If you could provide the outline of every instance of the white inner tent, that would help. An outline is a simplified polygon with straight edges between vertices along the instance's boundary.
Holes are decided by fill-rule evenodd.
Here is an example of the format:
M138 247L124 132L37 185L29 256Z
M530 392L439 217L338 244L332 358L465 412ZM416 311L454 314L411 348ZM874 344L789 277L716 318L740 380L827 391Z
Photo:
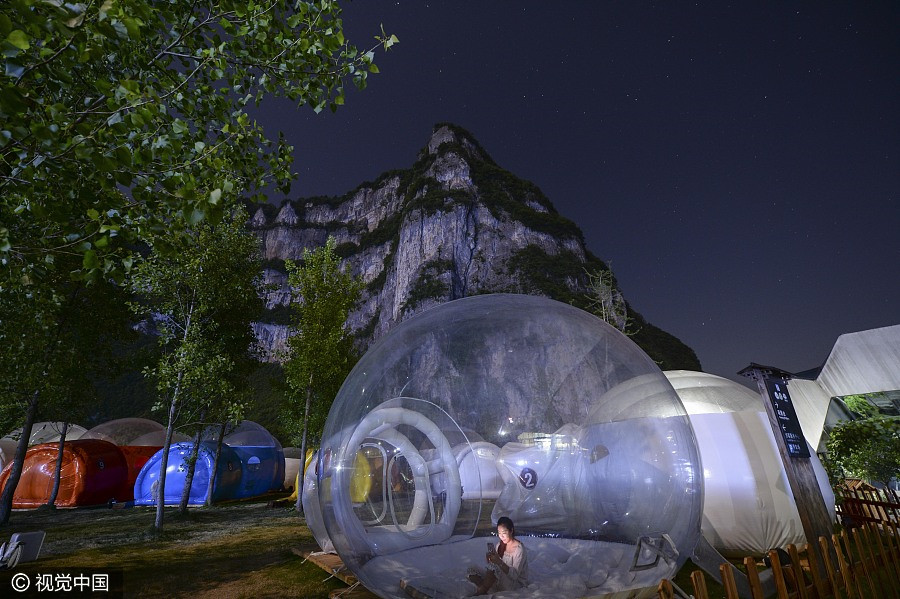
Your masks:
M99 439L113 443L120 446L132 446L137 445L160 446L164 444L166 430L163 425L155 421L143 418L120 418L97 425L86 432L81 438L88 439Z
M0 439L0 469L4 468L6 465L14 460L18 442L12 439L2 438L4 439Z
M45 421L34 423L29 439L28 446L46 443L59 442L65 422L59 422ZM23 428L19 427L0 438L0 470L13 461L17 447ZM66 429L66 441L79 439L88 430L77 424L69 423Z
M58 442L61 436L65 423L63 422L44 421L33 424L28 444L30 446L45 443L54 442ZM69 423L66 429L66 440L75 440L80 438L88 430L83 427L73 423ZM18 441L22 433L21 427L4 436L2 440L9 440Z
M760 394L732 381L713 375L700 372L677 370L664 373L674 387L691 419L700 453L704 476L704 502L702 529L704 537L722 554L728 556L764 555L768 550L792 543L799 546L806 542L799 515ZM814 451L810 448L811 461L826 505L833 521L835 515L834 496L824 469Z
M303 461L301 455L300 449L296 447L284 447L283 451L285 459L285 473L283 485L283 489L290 490L294 489L297 483L298 477Z

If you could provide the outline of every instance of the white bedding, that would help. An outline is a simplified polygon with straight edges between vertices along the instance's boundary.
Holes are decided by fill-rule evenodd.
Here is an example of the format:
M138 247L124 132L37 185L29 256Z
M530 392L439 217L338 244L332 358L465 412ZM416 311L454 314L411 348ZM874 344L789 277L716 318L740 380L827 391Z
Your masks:
M529 585L524 589L493 594L496 599L516 597L534 598L595 597L637 598L655 596L655 588L660 579L674 574L674 564L667 564L661 559L656 567L632 572L634 545L556 538L519 537L528 552ZM407 598L399 582L405 580L414 587L436 598L465 597L475 592L475 586L466 580L466 568L472 565L483 566L485 562L486 543L496 539L480 537L439 545L419 548L373 558L357 574L364 585L380 594L389 593L391 597Z

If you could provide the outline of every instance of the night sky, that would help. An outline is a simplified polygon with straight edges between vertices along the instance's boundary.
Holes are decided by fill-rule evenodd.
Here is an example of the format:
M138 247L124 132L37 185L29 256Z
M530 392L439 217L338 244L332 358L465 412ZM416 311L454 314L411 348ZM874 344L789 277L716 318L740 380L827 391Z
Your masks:
M622 2L380 1L342 2L346 35L360 47L372 44L381 24L401 42L376 60L381 71L335 115L294 109L289 103L268 103L260 119L272 138L282 129L296 150L294 197L342 194L390 169L410 167L437 122L449 121L468 129L500 166L538 185L560 212L582 228L590 251L610 264L628 301L649 320L695 349L705 371L739 380L735 373L752 361L796 372L822 365L839 334L900 323L900 2L747 2L735 7L723 2Z

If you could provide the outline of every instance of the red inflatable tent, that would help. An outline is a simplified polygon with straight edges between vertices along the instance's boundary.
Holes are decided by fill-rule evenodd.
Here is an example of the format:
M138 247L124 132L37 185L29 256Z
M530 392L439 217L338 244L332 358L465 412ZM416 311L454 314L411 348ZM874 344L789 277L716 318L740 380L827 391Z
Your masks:
M132 470L139 471L141 467L130 466L123 450L112 443L97 439L80 439L65 442L59 490L56 502L57 507L73 507L105 504L114 498L117 502L133 500L133 490L129 489L128 480L133 481ZM46 443L29 448L25 458L22 474L13 499L13 509L36 508L48 502L53 486L58 447L58 443ZM11 472L12 464L8 464L0 474L0 493L5 486ZM147 460L142 451L130 454L132 460Z

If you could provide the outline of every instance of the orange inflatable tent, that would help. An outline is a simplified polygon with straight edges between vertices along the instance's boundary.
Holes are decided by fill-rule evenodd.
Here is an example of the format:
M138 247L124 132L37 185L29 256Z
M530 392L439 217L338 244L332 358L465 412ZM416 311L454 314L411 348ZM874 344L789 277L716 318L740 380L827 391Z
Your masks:
M121 448L110 442L98 439L80 439L66 442L64 449L59 491L56 501L57 507L69 507L98 505L106 503L113 499L117 501L129 501L133 499L133 489L134 477L148 457L147 453L159 449L151 447L135 447ZM29 448L25 458L22 474L13 499L13 509L36 508L48 502L53 486L58 447L58 443L46 443ZM11 471L12 464L8 464L0 474L0 491L5 486Z

